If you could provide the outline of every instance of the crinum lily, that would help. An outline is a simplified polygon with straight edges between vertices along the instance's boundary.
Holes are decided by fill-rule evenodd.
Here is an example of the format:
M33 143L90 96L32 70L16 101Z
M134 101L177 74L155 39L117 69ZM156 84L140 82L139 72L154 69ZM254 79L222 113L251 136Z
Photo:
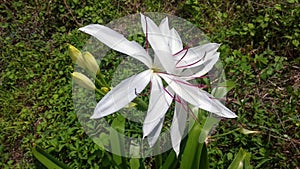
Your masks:
M150 147L154 145L160 134L163 124L165 114L169 108L173 100L175 100L175 106L174 115L170 131L173 149L178 156L180 143L186 123L187 115L189 109L188 104L205 110L213 113L220 117L233 118L237 116L211 95L194 84L189 83L188 81L204 75L211 69L218 59L219 55L217 51L219 44L210 43L192 48L184 48L179 35L174 28L169 30L168 18L163 19L158 27L150 18L141 14L141 22L143 31L146 36L146 49L136 42L127 40L123 35L103 25L93 24L78 29L93 36L112 49L125 54L138 60L149 68L124 80L104 96L98 103L91 118L96 119L109 115L119 110L127 105L137 97L137 93L141 93L151 81L150 98L146 117L143 124L143 137L147 136ZM153 58L148 53L149 43L154 52ZM164 80L168 86L163 85Z

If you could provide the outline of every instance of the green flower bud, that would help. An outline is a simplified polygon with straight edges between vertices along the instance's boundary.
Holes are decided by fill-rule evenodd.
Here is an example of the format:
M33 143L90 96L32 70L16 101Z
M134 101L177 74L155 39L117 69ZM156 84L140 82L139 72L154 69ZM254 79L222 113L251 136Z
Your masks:
M261 132L259 131L254 131L246 129L241 127L239 130L240 133L241 131L241 133L246 135L249 134L257 134Z
M105 93L107 93L111 90L109 88L105 87L101 87L101 90Z
M94 84L88 77L81 73L77 72L73 72L72 75L73 79L75 82L76 83L80 86L87 89L91 90L95 90L96 88Z
M82 56L82 53L76 48L72 45L69 45L68 49L69 53L70 56L73 62L74 63L78 64L80 67L85 68L84 60Z
M137 105L137 103L131 102L129 104L124 107L126 108L130 108L138 106Z
M99 71L99 67L97 62L94 56L89 52L85 52L82 54L85 61L85 65L86 67L89 71L94 73L95 74Z

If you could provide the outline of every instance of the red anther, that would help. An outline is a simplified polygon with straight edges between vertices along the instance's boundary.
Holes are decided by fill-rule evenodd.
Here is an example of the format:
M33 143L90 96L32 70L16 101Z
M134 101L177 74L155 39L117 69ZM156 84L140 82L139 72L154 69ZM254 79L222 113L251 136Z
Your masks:
M138 94L135 87L135 91L134 91L136 96L139 96L139 92Z

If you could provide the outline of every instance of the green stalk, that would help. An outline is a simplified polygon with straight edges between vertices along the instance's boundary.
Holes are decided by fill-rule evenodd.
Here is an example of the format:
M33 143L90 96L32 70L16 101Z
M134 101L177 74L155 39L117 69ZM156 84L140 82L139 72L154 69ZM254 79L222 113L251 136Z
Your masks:
M95 91L102 96L106 95L105 94L105 93L97 88L95 88Z
M95 79L96 83L98 83L100 86L105 87L106 87L104 83L102 82L96 77Z
M100 72L100 70L98 70L97 75L95 79L97 79L97 76L101 79L99 80L100 84L103 84L102 87L108 87L109 89L109 86L106 82L103 76Z
M224 136L235 132L239 130L240 130L240 128L236 128L236 129L229 131L229 132L217 135L211 136L209 137L212 139L219 137L223 137Z

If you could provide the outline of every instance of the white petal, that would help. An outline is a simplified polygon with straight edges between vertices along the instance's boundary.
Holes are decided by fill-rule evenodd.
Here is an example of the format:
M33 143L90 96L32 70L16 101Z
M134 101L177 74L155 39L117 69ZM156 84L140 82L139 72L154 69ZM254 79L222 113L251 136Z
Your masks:
M165 38L163 34L160 30L158 26L149 18L141 14L141 21L143 30L149 42L155 53L159 59L163 66L166 71L169 72L169 73L174 71L175 69L175 62L171 53L171 51Z
M151 70L147 70L145 71L140 73L136 75L130 77L124 80L104 96L98 103L91 118L100 118L106 116L115 112L119 110L127 105L135 98L137 97L136 93L140 93L146 87L150 80L152 72Z
M225 106L216 98L215 98L211 95L205 91L201 90L201 92L207 95L207 97L211 99L214 103L214 105L218 107L221 111L217 112L212 112L215 114L221 117L230 118L236 118L237 116L237 115Z
M182 44L182 42L180 37L177 31L173 28L170 30L168 21L168 17L166 17L166 18L162 20L159 26L159 28L165 38L165 39L169 46L171 50L171 53L174 54L178 52L183 49Z
M197 67L191 69L187 69L182 72L181 74L182 78L186 80L190 80L196 78L198 78L204 75L210 71L218 60L219 58L219 52L217 52L212 59L208 60L207 60L201 65Z
M205 110L213 113L219 116L229 118L233 118L237 117L235 114L223 105L216 99L213 99L213 96L202 90L183 80L176 77L164 74L160 74L160 75L169 85L173 90L177 94L186 101L195 106Z
M133 41L129 41L121 34L105 26L97 24L93 24L80 28L79 30L93 36L106 45L111 48L117 51L125 54L137 59L143 63L147 66L150 67L151 63L151 58L144 49L143 47L142 47L137 43Z
M188 104L185 103L187 102L182 101L182 103L180 103L176 102L175 107L175 109L172 123L170 131L172 143L172 146L177 156L178 156L180 149L180 144L182 137L184 134L185 127L186 125L186 121L188 116L187 107L183 107Z
M154 129L148 136L147 138L148 142L148 145L149 143L150 147L153 147L159 137L163 124L164 118L160 119L160 120L158 124Z
M178 68L190 68L198 66L202 64L208 60L213 59L211 58L215 57L215 54L218 49L220 45L215 43L210 43L191 48L188 49L187 54L186 51L183 51L177 55L176 54L176 58L178 62L176 66Z
M159 26L159 28L164 37L166 41L167 42L168 42L171 35L170 34L169 24L168 21L168 17L164 18L161 22Z
M161 78L157 75L153 74L151 81L151 91L150 100L146 117L144 121L143 128L143 133L144 137L148 136L153 131L164 116L171 104L173 99L163 88L163 84ZM172 91L169 91L170 94L173 94Z
M182 41L177 31L173 28L171 30L171 42L170 40L169 44L171 48L172 54L174 54L178 52L183 49L183 46Z

